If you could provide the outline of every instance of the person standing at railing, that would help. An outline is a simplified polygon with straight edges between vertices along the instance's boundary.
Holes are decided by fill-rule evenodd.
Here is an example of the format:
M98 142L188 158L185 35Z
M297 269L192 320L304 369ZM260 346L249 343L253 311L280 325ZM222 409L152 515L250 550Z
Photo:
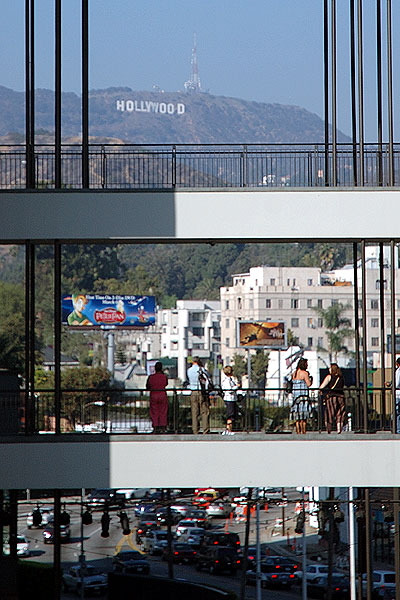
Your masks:
M165 433L167 429L168 417L168 399L165 389L168 383L168 376L163 372L162 363L157 361L154 366L155 372L148 377L146 384L146 389L150 391L150 416L152 423L154 433Z
M191 366L187 371L187 376L191 393L191 402L192 432L197 435L200 430L200 419L204 435L210 432L210 425L209 421L210 415L210 403L208 391L211 381L210 375L204 367L199 357L193 357Z
M339 367L336 363L331 363L328 374L324 379L320 386L320 390L326 390L325 394L325 419L326 429L328 433L331 433L334 420L336 423L336 427L338 435L342 432L346 416L344 392L344 379L341 371Z
M237 390L241 387L236 377L233 376L233 371L232 366L229 365L224 368L221 377L221 388L223 392L223 397L226 409L226 430L222 433L225 435L234 435L233 429L234 423L237 417Z
M311 417L312 411L312 403L309 397L309 387L311 387L313 379L307 370L308 366L308 362L307 359L301 358L298 363L292 377L292 390L293 402L290 411L290 419L295 421L295 431L299 434L306 434L307 426L307 420Z

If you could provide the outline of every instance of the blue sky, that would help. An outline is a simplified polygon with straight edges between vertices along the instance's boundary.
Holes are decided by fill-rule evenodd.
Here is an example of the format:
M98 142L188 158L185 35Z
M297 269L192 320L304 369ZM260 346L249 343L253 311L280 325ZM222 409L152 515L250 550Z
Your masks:
M229 96L262 102L298 105L323 116L323 0L117 0L89 0L90 22L90 89L99 89L114 86L127 86L135 90L151 90L155 84L167 91L181 91L191 72L190 58L194 32L197 36L198 63L202 87L215 95ZM22 92L24 88L24 0L6 0L1 8L0 41L0 84ZM36 29L36 87L54 89L54 0L35 0ZM63 91L80 93L80 0L63 0ZM373 0L364 0L365 127L367 142L376 139L375 9ZM350 118L348 0L338 0L338 127L350 135ZM397 81L400 44L394 27L394 55L395 100L399 91ZM393 3L393 25L400 22L400 3Z

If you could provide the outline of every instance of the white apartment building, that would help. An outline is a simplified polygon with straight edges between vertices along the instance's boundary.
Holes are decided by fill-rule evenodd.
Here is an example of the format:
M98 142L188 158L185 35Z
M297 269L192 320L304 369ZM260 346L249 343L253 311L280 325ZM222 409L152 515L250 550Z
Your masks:
M183 382L186 378L188 356L198 356L205 361L211 360L215 362L220 352L220 319L221 313L219 301L177 300L175 309L161 309L158 313L157 324L161 331L161 356L178 359L178 376Z
M248 273L233 275L233 286L221 288L221 354L225 365L231 362L234 354L244 354L245 350L238 347L237 336L237 322L241 320L284 321L301 345L308 350L315 350L328 347L326 328L321 317L314 308L326 309L337 302L349 308L342 314L350 320L350 326L354 327L354 301L353 270L344 268L330 274L322 274L320 268L308 267L272 267L260 266L251 268ZM373 352L381 352L379 268L366 268L367 292L367 325L366 330L368 354L372 357ZM385 340L391 329L390 312L391 308L390 293L390 269L384 268L387 275L384 282L385 304L384 308L385 328ZM400 270L396 269L396 288L399 292L396 298L396 309L400 309ZM345 344L349 351L354 351L354 338L346 338ZM359 301L360 329L363 325L361 314L361 301ZM400 332L400 317L396 322L396 333ZM358 279L358 285L361 286L361 270Z

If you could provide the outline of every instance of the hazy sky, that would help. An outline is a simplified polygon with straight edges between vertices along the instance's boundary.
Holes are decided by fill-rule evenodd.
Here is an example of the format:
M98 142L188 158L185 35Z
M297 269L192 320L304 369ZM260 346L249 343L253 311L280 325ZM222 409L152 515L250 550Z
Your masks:
M182 90L191 73L191 53L194 32L196 33L199 71L202 87L212 94L235 97L262 102L298 105L323 117L323 0L89 0L90 60L90 89L98 89L114 86L127 86L135 90L151 90L155 84L167 91ZM0 15L0 84L18 91L24 90L24 0L3 0ZM63 0L63 91L81 93L80 59L81 0ZM36 87L54 89L54 0L35 0L36 33ZM375 0L364 0L365 125L367 142L376 139ZM338 128L350 135L349 51L348 0L337 0L338 14ZM400 48L396 25L400 22L400 3L393 2L394 105L399 94L398 79Z

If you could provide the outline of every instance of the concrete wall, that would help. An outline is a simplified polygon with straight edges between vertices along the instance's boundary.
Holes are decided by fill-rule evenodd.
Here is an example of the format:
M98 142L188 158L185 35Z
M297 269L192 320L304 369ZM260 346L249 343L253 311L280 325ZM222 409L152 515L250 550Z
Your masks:
M284 189L280 190L244 190L153 192L98 192L94 191L76 192L36 191L32 192L16 191L0 193L1 212L0 227L0 240L9 241L32 239L180 239L202 240L213 239L261 239L280 240L321 239L353 240L360 239L381 240L395 238L399 235L400 209L400 191L395 189Z

